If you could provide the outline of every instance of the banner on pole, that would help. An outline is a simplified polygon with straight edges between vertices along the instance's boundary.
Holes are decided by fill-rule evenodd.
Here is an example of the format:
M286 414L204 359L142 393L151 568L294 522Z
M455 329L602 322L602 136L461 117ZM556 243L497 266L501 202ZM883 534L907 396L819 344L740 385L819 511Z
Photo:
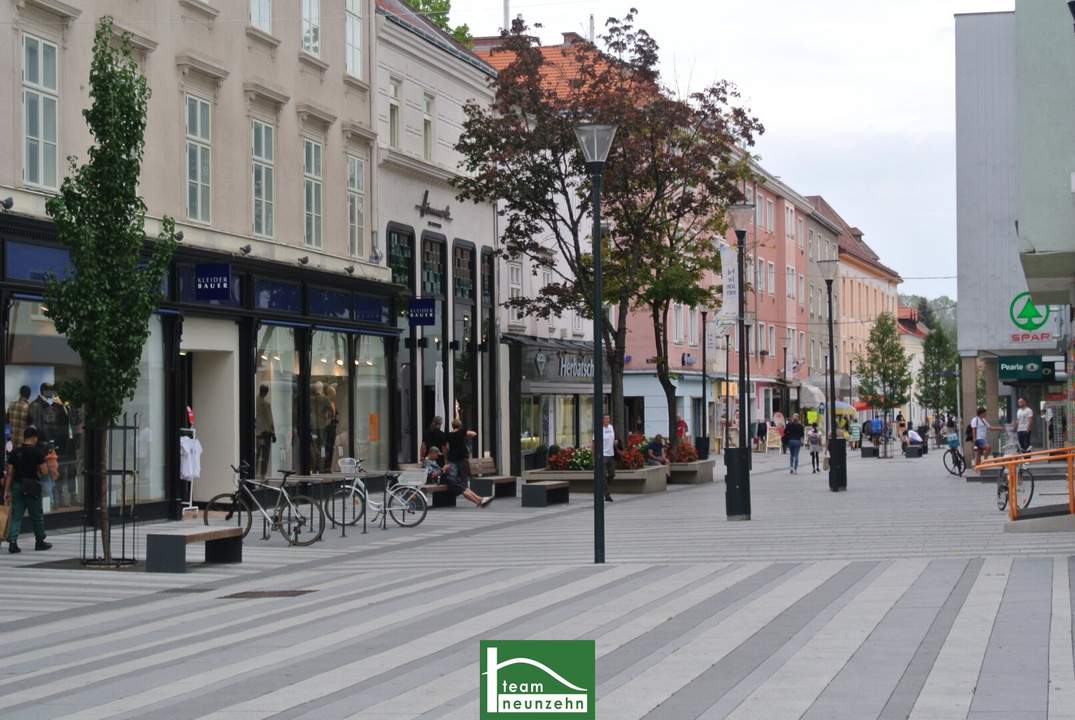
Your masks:
M716 318L717 334L724 335L730 334L737 323L738 315L738 305L740 288L738 268L737 248L730 246L721 246L722 282L722 304Z

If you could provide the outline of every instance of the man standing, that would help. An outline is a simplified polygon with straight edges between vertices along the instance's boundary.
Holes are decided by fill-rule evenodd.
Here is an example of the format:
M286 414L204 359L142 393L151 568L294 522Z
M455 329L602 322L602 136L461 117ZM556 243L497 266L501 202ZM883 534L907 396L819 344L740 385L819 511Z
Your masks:
M1025 398L1020 397L1018 400L1018 406L1016 424L1018 442L1021 452L1025 453L1029 451L1031 430L1034 414L1032 409L1028 405Z
M42 448L38 444L38 434L36 428L28 427L23 434L23 443L9 454L7 461L5 485L5 503L10 502L12 507L8 531L9 553L20 553L18 541L23 515L28 511L30 515L36 540L35 550L48 550L53 546L45 540L41 478L50 476L55 480L57 475L55 464L51 467Z
M610 490L611 484L615 476L615 448L616 442L615 431L610 422L610 416L606 414L602 419L602 458L604 466L605 480L605 502L613 502Z
M986 419L986 408L979 407L975 418L973 418L970 424L973 433L975 450L975 465L990 456L991 451L991 447L988 443L988 431L991 427L989 423Z

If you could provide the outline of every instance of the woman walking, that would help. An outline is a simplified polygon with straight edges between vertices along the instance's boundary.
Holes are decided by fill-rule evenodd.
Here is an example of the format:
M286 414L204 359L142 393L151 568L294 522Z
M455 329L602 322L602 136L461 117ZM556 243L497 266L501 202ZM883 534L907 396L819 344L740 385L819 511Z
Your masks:
M821 441L821 436L816 423L813 423L806 435L812 466L812 474L820 473L821 465L820 461Z
M789 462L791 474L797 474L799 455L801 449L804 436L804 428L800 421L799 414L794 414L790 422L785 427L785 434L790 454Z

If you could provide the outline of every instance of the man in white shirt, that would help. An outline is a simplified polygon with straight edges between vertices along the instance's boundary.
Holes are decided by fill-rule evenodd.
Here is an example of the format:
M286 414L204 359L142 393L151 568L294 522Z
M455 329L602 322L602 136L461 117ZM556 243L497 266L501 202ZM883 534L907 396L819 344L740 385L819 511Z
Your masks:
M1025 398L1020 397L1018 400L1018 407L1016 421L1016 426L1018 442L1021 452L1028 452L1030 448L1030 437L1032 424L1034 415L1033 411L1028 405Z
M923 439L920 434L913 429L908 429L907 433L908 443L910 445L923 445Z
M604 467L605 479L605 502L613 502L610 490L611 483L615 476L615 431L611 424L609 415L604 415L602 419L602 459Z
M971 426L974 430L975 458L975 466L984 458L989 458L991 451L991 447L988 443L987 436L987 432L990 428L990 425L986 419L986 408L978 407L976 416L971 422Z

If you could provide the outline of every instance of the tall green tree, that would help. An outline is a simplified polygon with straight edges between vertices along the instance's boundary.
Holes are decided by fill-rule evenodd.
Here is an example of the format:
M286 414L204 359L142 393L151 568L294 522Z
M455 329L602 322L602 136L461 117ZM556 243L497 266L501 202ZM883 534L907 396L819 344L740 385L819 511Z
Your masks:
M905 404L908 400L912 383L910 360L900 344L897 324L891 313L881 313L870 330L858 379L860 396L870 407L881 410L887 420L890 411Z
M90 106L82 112L94 141L82 166L73 159L58 195L47 202L47 211L55 225L58 240L70 250L72 271L62 279L51 275L44 284L48 316L83 361L84 379L62 383L60 394L84 412L87 436L93 444L85 470L88 484L98 491L99 522L105 562L112 562L105 473L107 432L137 388L142 351L149 335L149 318L161 299L160 286L175 248L174 222L165 216L156 242L147 250L144 229L146 207L138 192L150 90L133 57L130 36L124 32L116 49L112 19L106 16L98 22L90 67L89 86Z
M923 344L923 362L919 369L916 383L918 401L923 407L931 409L936 413L943 412L956 414L958 410L956 406L958 375L957 376L958 356L954 347L943 328L938 327L929 332Z
M450 25L451 0L405 0L407 4L445 32L453 36L456 41L469 48L474 40L466 23L454 27Z

